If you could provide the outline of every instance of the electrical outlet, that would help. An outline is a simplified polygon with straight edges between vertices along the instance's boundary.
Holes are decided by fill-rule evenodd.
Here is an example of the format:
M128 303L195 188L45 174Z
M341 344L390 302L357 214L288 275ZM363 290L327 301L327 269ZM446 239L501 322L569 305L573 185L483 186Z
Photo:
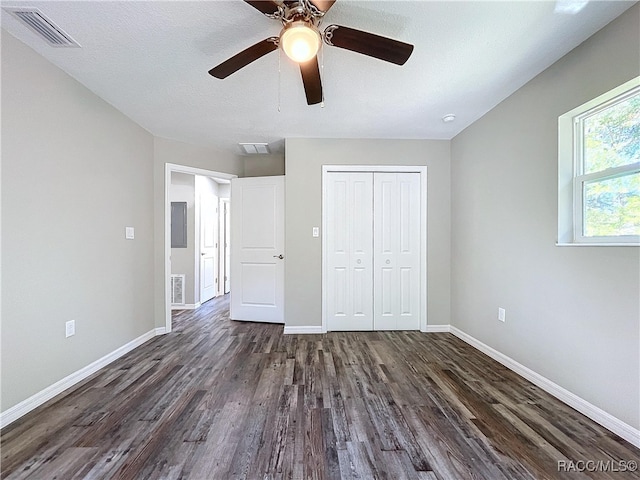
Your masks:
M506 313L504 308L498 308L498 320L504 322L506 321Z
M65 328L66 336L67 338L71 336L75 335L75 320L70 320L65 323Z

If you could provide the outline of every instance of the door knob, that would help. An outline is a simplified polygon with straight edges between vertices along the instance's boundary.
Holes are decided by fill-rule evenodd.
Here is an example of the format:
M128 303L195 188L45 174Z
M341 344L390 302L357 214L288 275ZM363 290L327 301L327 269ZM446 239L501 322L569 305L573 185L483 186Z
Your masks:
M285 257L281 254L279 255L275 256L277 255L272 256L275 258L282 259Z

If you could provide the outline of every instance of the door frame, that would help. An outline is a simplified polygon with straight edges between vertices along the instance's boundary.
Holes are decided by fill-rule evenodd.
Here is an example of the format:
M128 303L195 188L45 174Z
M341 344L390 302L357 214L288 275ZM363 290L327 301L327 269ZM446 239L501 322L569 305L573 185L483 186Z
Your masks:
M327 241L327 183L327 174L335 172L362 172L411 173L420 173L421 200L420 225L421 240L420 245L420 278L421 284L420 305L420 332L427 332L427 226L427 166L367 165L323 165L322 170L322 297L322 332L327 333L328 318L327 299L326 295L327 289L328 262Z
M211 177L222 180L230 180L238 175L219 172L188 166L170 163L165 164L164 187L164 279L165 328L157 333L170 333L172 329L171 302L171 286L170 282L171 274L171 213L170 200L171 174L174 172Z
M219 294L222 295L226 294L226 278L231 276L229 274L230 262L227 261L228 253L230 253L230 225L228 225L228 219L230 216L230 199L222 198L219 201L219 224L223 227L219 229L219 245L223 247L219 249L219 255L220 277L222 277L222 282L219 282ZM227 246L227 239L229 239L229 243Z

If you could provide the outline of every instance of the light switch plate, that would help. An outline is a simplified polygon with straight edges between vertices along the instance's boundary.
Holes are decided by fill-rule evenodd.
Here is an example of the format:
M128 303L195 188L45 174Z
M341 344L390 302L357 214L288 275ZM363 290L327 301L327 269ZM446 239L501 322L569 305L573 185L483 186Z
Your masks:
M319 227L313 227L312 232L312 236L315 237L319 237Z
M134 227L125 227L125 238L128 239L134 239L135 237Z
M75 335L75 320L70 320L65 323L65 335L67 338L71 336Z

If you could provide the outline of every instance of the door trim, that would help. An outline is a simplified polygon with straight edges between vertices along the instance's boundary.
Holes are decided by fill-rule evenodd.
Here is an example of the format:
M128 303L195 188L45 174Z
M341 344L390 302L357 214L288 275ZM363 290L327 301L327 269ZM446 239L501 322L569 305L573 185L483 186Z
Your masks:
M229 265L227 261L227 254L230 249L230 240L227 246L228 231L227 233L227 215L229 217L230 199L224 198L220 198L219 203L219 230L219 244L221 248L219 248L219 277L218 287L219 285L218 295L224 295L226 292L226 278L229 272Z
M165 324L164 333L170 333L172 329L170 278L171 274L171 261L170 257L171 251L171 234L170 230L171 224L170 192L171 182L171 173L175 172L212 177L223 180L230 180L238 175L207 170L205 169L170 163L165 163L164 188L164 278L163 276L164 288Z
M327 288L327 239L326 235L327 229L327 220L326 216L327 208L327 174L334 172L364 172L413 173L420 173L421 200L420 225L421 243L420 252L421 260L420 271L421 291L420 300L421 304L420 313L420 332L427 332L427 270L428 266L427 261L427 166L367 165L323 165L322 170L322 295L322 332L326 334L328 325L327 312L327 300L326 296Z

